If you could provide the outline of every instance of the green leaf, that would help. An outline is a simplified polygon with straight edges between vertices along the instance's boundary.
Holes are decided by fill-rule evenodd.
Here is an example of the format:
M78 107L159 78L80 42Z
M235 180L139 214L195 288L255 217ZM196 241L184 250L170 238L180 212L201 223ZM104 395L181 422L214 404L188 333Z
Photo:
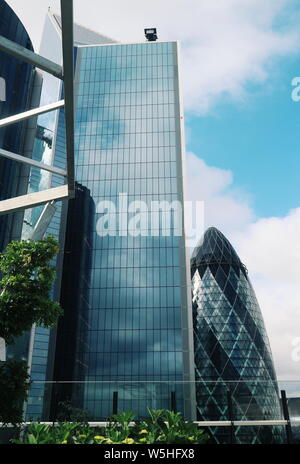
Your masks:
M21 242L11 242L0 256L0 271L2 276L0 282L0 337L4 338L7 344L13 343L15 337L19 336L25 331L29 330L34 323L41 326L50 327L56 324L59 316L63 313L62 309L59 304L51 299L50 293L55 276L55 268L50 263L55 257L59 249L57 240L53 236L49 236L39 241L26 240Z

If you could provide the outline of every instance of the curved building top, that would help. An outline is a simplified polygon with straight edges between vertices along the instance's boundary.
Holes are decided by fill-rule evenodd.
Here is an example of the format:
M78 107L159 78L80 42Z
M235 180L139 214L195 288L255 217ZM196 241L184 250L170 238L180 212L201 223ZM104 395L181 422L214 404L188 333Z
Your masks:
M0 0L1 23L0 26L1 31L1 35L19 44L32 51L34 51L33 46L28 33L26 29L14 11L7 3L5 0Z
M191 263L192 269L202 264L204 265L213 264L226 264L236 266L245 271L245 267L241 261L233 247L226 237L215 227L209 227L206 231L193 252L191 259Z

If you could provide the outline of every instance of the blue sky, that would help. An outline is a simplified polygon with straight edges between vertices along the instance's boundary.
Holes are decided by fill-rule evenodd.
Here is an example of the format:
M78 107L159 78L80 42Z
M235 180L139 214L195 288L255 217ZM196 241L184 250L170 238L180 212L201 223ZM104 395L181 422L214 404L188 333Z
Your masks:
M186 123L188 129L187 146L188 150L198 154L209 164L225 169L230 169L233 173L233 187L241 188L250 194L252 206L258 217L283 216L291 209L300 205L299 175L300 169L300 144L299 140L300 118L300 102L294 102L291 97L292 88L291 81L293 77L300 74L300 54L292 58L282 58L273 64L269 81L262 84L250 85L246 87L247 96L243 102L220 98L220 102L208 115L198 116L188 113Z

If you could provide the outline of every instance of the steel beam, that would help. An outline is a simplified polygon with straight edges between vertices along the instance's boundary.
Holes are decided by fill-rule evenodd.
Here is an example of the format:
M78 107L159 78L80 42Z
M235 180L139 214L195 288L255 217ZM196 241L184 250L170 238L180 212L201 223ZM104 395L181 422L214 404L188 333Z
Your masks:
M65 105L65 101L64 100L60 100L60 101L46 105L41 107L35 108L19 114L11 116L8 117L0 120L0 128L6 126L10 124L17 123L35 116L42 114L59 109Z
M65 109L66 137L67 167L67 179L70 198L75 198L75 180L74 157L74 65L73 22L73 0L61 0L61 13L62 35L63 61L64 87Z
M60 79L63 79L63 74L61 66L43 57L20 45L0 35L0 50L5 52L31 64L51 74Z
M0 362L2 361L6 361L6 343L4 339L5 338L0 337Z
M0 201L0 215L6 214L33 207L53 201L61 200L69 196L68 192L68 188L67 184L62 186L53 188L20 196L5 200Z
M285 390L281 390L281 397L282 409L284 417L284 418L287 422L286 427L287 444L292 444L293 442L292 428L291 426L289 413L288 404L286 396L286 392Z
M56 167L48 165L45 164L34 160L5 150L1 148L0 149L0 156L16 161L33 166L37 168L45 170L52 173L64 176L68 175L66 171Z
M244 420L245 421L240 420L242 421L234 421L234 425L238 427L239 426L266 426L264 425L273 426L281 426L286 425L287 421L285 420L248 420L250 421Z
M56 207L54 201L47 203L44 208L35 226L30 238L32 240L41 240L45 234L50 223L53 218L56 211Z

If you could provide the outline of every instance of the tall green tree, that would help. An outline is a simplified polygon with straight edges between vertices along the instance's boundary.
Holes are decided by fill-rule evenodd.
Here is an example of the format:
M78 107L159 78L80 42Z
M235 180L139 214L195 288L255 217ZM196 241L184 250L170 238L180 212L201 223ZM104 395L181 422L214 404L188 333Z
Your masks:
M13 343L15 337L19 336L25 331L29 330L34 323L47 327L51 327L56 323L58 318L62 313L62 309L59 304L50 298L50 292L55 276L55 268L49 264L59 251L58 242L53 236L48 237L38 241L34 241L28 240L19 242L15 241L11 242L0 256L0 271L1 275L0 286L0 336L4 339L7 344Z
M54 237L50 236L38 241L29 240L18 242L14 241L10 243L0 257L0 338L4 339L4 353L6 344L13 344L15 337L19 336L24 332L30 330L34 323L46 327L54 326L63 311L59 304L51 299L50 292L55 276L55 267L50 264L51 260L55 257L59 250L58 243ZM0 366L0 422L6 423L10 422L15 424L21 422L23 418L23 405L27 398L27 392L30 385L26 361L1 361Z

